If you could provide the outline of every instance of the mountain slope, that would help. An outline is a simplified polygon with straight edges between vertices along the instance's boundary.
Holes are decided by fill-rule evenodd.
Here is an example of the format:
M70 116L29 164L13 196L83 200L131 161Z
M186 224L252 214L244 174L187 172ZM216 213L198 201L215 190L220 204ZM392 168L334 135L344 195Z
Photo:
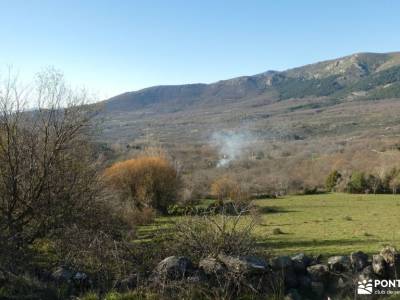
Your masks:
M400 112L400 73L400 53L375 54L371 53L361 53L337 59L322 62L280 72L270 71L251 76L246 76L220 81L210 84L193 84L170 86L157 86L116 96L103 102L105 120L103 137L105 141L128 143L157 138L168 143L204 142L210 139L214 132L221 130L244 128L260 138L278 140L297 140L340 135L346 138L356 135L371 134L388 134L387 127L395 128ZM392 135L400 133L393 130Z
M371 53L362 53L292 69L282 72L270 71L252 76L239 77L210 84L193 84L170 86L157 86L116 96L104 102L107 111L122 111L140 109L148 107L161 111L167 111L183 109L203 102L216 105L224 103L224 100L234 100L239 101L266 94L273 100L279 100L293 98L303 98L307 96L332 96L336 98L346 98L356 92L369 92L386 86L398 82L400 77L400 52L383 54ZM392 87L390 93L376 92L372 93L373 98L398 97L400 92L397 88ZM368 99L368 95L361 93Z

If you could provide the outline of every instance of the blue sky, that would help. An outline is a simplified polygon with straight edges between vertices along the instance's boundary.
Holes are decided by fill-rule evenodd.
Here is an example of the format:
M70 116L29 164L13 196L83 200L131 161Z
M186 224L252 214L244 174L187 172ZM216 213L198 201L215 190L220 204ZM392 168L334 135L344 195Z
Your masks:
M336 1L288 0L198 1L158 0L129 1L55 0L51 1L41 0L0 0L0 66L11 65L26 79L47 66L53 66L63 71L70 82L87 87L101 98L154 85L202 82L206 83L243 75L251 75L272 69L279 70L358 52L379 52L400 51L399 19L400 1L392 0L358 0Z

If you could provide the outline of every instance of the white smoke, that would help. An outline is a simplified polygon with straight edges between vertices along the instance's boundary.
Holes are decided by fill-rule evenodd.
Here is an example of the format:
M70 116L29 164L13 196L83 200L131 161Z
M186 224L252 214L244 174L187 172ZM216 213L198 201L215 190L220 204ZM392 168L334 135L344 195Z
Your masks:
M222 132L217 132L212 135L212 144L217 147L219 154L219 160L216 167L224 167L229 165L233 161L240 158L243 154L243 153L254 141L252 134L243 131L239 132L231 131L226 131Z

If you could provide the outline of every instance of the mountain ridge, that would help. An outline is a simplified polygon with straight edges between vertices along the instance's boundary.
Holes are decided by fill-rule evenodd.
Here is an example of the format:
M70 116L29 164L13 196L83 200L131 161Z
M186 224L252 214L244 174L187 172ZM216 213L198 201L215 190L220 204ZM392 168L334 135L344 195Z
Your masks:
M400 66L400 52L380 53L361 52L347 56L315 63L282 71L271 70L253 75L235 77L230 79L220 80L209 84L201 83L194 83L178 85L163 85L150 87L136 91L124 93L103 101L107 110L141 109L153 105L170 103L170 104L187 106L203 99L213 99L217 101L223 99L239 99L257 96L265 92L278 92L276 100L295 98L302 98L306 96L326 96L334 94L344 88L349 88L357 82L369 76ZM383 83L384 85L394 83L389 81Z
M390 53L360 53L284 71L268 71L250 76L243 76L207 84L196 84L157 86L119 95L102 102L102 114L105 120L102 141L125 144L130 143L141 144L150 139L170 144L207 143L214 133L225 130L245 130L262 140L289 141L316 139L328 137L346 140L355 136L378 136L391 134L395 140L400 133L397 125L400 121L397 117L400 112L400 52ZM385 128L392 128L390 132Z

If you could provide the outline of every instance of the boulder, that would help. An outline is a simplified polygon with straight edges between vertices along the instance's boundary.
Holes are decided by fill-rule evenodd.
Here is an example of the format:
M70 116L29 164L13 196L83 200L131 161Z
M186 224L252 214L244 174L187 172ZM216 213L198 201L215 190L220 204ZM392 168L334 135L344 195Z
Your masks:
M297 287L298 283L297 276L294 268L294 264L292 260L289 256L280 256L270 260L270 265L272 269L275 273L277 277L283 279L286 288L293 288Z
M362 270L369 265L368 259L368 255L361 251L357 251L359 252L352 252L350 255L350 260L351 266L354 271L358 272Z
M61 267L56 268L54 272L51 275L51 276L56 282L63 283L72 281L73 278L75 274L72 270L64 266L59 266Z
M373 255L372 260L372 268L375 274L379 276L384 277L386 274L387 264L384 257L382 255L378 254L377 255Z
M88 277L86 273L80 272L78 272L73 276L73 280L79 282L87 281L88 279Z
M374 266L370 265L366 267L357 275L356 281L359 282L361 282L371 280L373 280L377 278L376 274L374 272L373 267Z
M220 254L217 259L224 264L227 269L231 272L244 274L248 275L253 274L258 274L266 272L268 270L268 266L266 262L262 259L257 257L251 256L242 256L236 257Z
M350 294L351 296L354 292L354 281L353 283L352 272L346 274L340 273L342 274L334 274L331 278L327 284L325 284L325 291L330 294L335 296L334 299L348 299Z
M390 246L386 246L381 250L380 255L382 256L386 263L386 276L390 278L394 278L398 279L400 276L400 254L398 253L397 252L395 248Z
M184 257L170 256L161 261L156 267L153 272L153 275L155 279L163 281L166 280L177 280L182 279L190 275L193 270L193 264L188 258Z
M293 267L296 273L303 273L305 272L307 267L311 264L311 258L307 256L303 253L301 253L291 257Z
M313 265L308 267L307 270L309 274L312 281L321 282L327 282L329 279L329 275L330 275L328 266L324 264L316 264L318 265Z
M186 278L186 281L190 283L197 284L208 281L207 280L207 277L206 277L204 272L201 270L195 270L191 275Z
M277 271L282 270L293 267L293 263L292 259L288 256L280 256L270 260L270 265L272 269Z
M199 263L199 268L207 275L220 275L226 271L226 269L222 263L220 262L215 258L211 257L206 257L208 258L202 259Z
M395 248L391 246L386 246L381 250L380 254L384 259L387 264L387 265L391 266L395 264L396 260L397 252Z
M351 265L350 258L347 256L336 256L328 258L328 263L327 261L330 270L333 272L337 272L338 273L347 271L351 269Z

